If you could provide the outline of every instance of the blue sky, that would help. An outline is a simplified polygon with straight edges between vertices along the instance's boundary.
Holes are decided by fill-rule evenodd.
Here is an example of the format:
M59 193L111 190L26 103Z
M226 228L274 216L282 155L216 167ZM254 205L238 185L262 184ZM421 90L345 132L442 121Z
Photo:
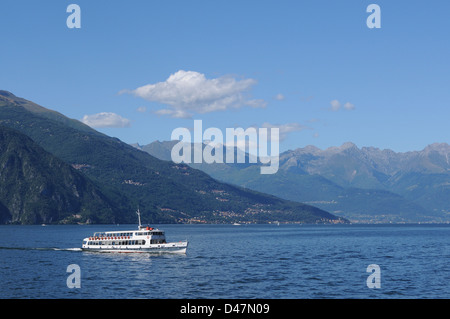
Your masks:
M351 141L360 147L371 146L399 151L419 150L434 142L449 142L450 94L450 25L448 1L285 1L227 1L173 0L120 1L48 0L44 1L2 0L0 4L0 88L92 125L110 125L95 129L130 143L146 144L156 140L170 140L172 130L178 127L192 128L194 119L203 119L203 127L218 127L224 131L228 127L280 127L282 134L281 151L313 144L321 149ZM81 7L81 29L68 29L66 7L73 2ZM373 2L381 7L381 29L368 29L366 7Z

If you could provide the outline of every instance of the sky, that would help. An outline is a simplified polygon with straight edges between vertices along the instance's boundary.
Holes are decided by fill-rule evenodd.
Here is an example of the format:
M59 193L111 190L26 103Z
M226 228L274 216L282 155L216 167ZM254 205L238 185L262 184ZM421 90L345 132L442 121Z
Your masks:
M47 0L43 1L0 0L0 88L87 124L102 132L128 143L148 144L156 140L170 140L172 131L180 127L192 129L196 120L202 120L203 129L214 127L225 132L226 128L278 127L280 131L280 151L313 145L323 149L352 141L359 147L370 146L402 152L420 150L432 143L450 143L450 18L450 1L370 1L228 0L138 1ZM366 12L370 3L379 5L380 28L368 28L367 19L373 12ZM80 28L69 28L67 21L74 12L66 10L71 3L80 7Z

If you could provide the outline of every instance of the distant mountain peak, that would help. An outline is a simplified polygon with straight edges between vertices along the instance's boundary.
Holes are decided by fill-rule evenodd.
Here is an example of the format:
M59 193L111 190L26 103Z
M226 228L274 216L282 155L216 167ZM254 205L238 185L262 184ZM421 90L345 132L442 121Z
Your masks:
M5 90L0 90L0 101L3 101L11 103L15 106L19 106L24 108L32 112L54 112L47 109L37 104L17 96L10 92Z
M133 144L129 144L137 149L142 150L142 146L138 143L131 143Z
M11 103L15 105L18 105L17 100L18 98L12 93L8 91L2 90L0 90L0 102L2 102L2 101L7 103Z
M5 108L5 113L7 108L20 108L32 113L38 116L48 119L60 122L64 124L83 131L92 133L101 134L90 127L79 121L71 119L62 114L58 112L41 106L33 102L17 96L10 92L5 90L0 90L0 107Z
M340 149L358 148L354 143L350 142L345 142L345 143L341 145Z
M427 153L433 151L435 151L441 154L445 155L450 153L450 145L446 143L434 143L425 147L425 148L423 151Z
M323 151L322 152L324 153L333 154L342 152L350 149L359 150L359 149L354 143L350 142L346 142L339 146L333 146L329 147Z
M8 91L4 90L0 90L0 96L2 96L10 98L15 98L16 96L12 93Z
M308 146L304 147L304 151L312 153L320 152L322 150L317 147L313 145L306 145Z

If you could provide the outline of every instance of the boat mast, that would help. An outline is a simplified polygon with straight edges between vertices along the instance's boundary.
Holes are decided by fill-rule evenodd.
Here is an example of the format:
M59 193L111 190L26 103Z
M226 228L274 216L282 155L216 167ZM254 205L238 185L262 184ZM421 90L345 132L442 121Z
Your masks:
M141 222L140 213L139 207L137 211L138 212L136 212L138 216L139 228L140 230L141 226Z

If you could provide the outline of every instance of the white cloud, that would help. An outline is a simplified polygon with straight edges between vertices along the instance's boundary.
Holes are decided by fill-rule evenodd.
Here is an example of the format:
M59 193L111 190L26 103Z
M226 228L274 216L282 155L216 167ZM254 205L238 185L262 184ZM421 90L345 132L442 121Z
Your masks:
M170 116L174 118L191 118L191 114L182 110L165 109L161 109L154 112L154 113L158 115L162 115L162 116L166 115Z
M344 108L347 110L354 110L355 108L355 106L351 103L348 102L344 104Z
M136 110L137 112L144 113L146 112L146 107L144 106L140 106L142 107L138 107Z
M306 126L302 125L298 123L290 123L278 125L271 124L271 123L266 122L261 125L261 127L266 128L279 128L279 140L282 141L286 138L289 133L303 131L301 130L310 129ZM270 133L269 136L270 138Z
M131 121L117 114L109 112L104 112L91 115L85 115L81 121L85 124L89 126L94 128L107 127L128 127L131 125Z
M203 74L193 71L188 71L180 70L173 74L165 81L146 85L133 90L124 90L118 93L129 93L147 100L164 104L169 108L155 112L160 115L168 115L174 117L190 117L196 113L206 113L225 110L232 108L239 108L244 106L257 107L265 107L266 103L262 100L249 99L248 93L256 81L252 79L243 79L239 80L230 76L208 79Z
M346 102L343 106L341 103L337 100L333 100L330 102L331 106L330 110L336 112L340 110L342 106L346 110L350 111L355 109L355 105L349 102Z
M338 111L340 109L341 105L341 103L337 100L333 100L330 102L331 106L331 110L334 111Z
M280 93L276 95L275 98L275 99L280 101L285 99L285 96L282 94Z

